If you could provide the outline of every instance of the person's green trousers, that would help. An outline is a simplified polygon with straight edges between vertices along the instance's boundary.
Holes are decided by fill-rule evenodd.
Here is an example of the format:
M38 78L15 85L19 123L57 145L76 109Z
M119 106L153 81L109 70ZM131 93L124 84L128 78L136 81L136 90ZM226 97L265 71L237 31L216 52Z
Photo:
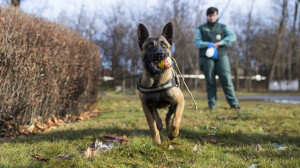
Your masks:
M208 105L211 107L215 107L217 106L216 102L217 98L217 89L216 80L215 76L218 75L227 101L230 105L238 105L238 101L235 94L234 89L234 88L231 77L230 66L229 60L227 54L226 56L222 56L217 58L216 60L205 57L199 57L199 65L202 72L204 73L206 82L206 88L208 101Z

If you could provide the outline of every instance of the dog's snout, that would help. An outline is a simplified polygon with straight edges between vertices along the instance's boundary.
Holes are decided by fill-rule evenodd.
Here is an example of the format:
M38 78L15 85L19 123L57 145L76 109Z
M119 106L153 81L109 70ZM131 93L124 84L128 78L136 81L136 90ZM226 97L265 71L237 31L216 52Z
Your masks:
M164 53L162 52L158 52L157 51L156 56L160 59L164 58Z

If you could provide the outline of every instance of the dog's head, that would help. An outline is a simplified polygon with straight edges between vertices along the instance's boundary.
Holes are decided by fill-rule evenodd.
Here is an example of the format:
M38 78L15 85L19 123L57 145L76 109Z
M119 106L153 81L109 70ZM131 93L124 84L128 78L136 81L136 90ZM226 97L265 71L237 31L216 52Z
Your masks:
M173 27L171 22L170 22L165 25L165 26L162 32L162 35L158 38L150 37L146 28L143 24L139 24L138 29L138 43L140 48L142 52L142 60L144 68L147 72L153 75L158 74L165 71L158 66L158 62L161 61L170 56L171 58L171 50L170 50L172 43Z

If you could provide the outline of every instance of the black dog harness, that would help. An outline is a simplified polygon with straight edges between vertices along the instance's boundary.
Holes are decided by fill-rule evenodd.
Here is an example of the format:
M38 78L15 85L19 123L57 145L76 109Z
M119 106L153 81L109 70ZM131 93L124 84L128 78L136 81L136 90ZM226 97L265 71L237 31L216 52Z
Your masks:
M144 87L141 85L141 81L142 77L140 79L137 83L137 88L141 93L145 94L149 94L160 93L168 90L174 87L178 87L179 85L178 79L176 75L176 74L172 68L173 76L173 78L168 81L164 84L160 86L156 87Z

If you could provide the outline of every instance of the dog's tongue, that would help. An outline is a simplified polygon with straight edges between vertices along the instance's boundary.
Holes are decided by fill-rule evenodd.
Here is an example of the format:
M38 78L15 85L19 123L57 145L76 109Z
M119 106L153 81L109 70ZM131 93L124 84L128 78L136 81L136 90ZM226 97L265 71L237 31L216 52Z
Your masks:
M153 61L151 62L155 69L156 70L160 70L162 69L158 66L158 62L155 62Z

